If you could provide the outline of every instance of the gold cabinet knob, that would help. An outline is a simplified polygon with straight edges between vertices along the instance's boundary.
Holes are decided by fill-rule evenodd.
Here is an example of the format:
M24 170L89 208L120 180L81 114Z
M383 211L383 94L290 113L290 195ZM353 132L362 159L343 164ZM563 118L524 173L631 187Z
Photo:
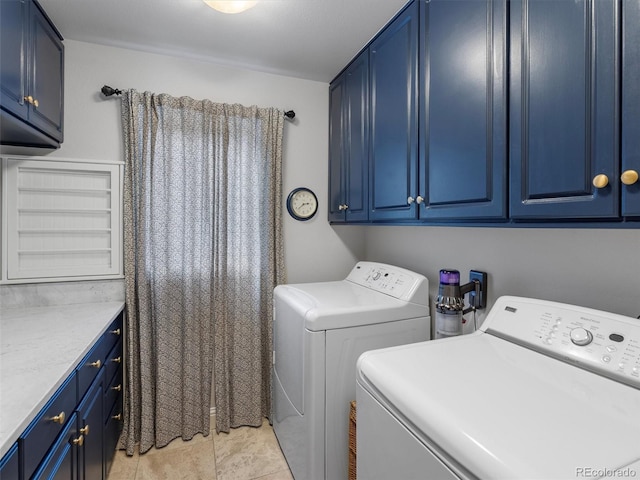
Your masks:
M84 435L89 435L90 428L89 425L85 425L84 427L80 429L80 433L82 433Z
M120 412L119 414L112 416L112 419L119 421L122 420L122 415Z
M37 99L33 99L33 102L32 103L36 108L39 107L39 101Z
M418 195L416 198L416 203L418 204L422 204L424 202L424 198L422 196Z
M64 411L63 411L59 413L61 414L56 415L50 419L55 423L64 424L66 416Z
M111 359L112 362L117 363L121 363L122 359L121 360L121 356Z
M111 330L110 333L118 336L121 334L121 329L119 328L115 330Z
M29 95L30 96L25 96L23 97L26 102L30 104L33 104L34 99L33 98L33 97Z
M620 177L623 184L628 185L632 185L638 181L639 176L637 171L633 170L627 170L622 173L621 177Z
M88 365L96 368L100 368L102 364L100 360L98 360L96 361L88 364Z
M606 174L599 174L594 177L592 182L595 187L600 189L605 187L609 184L609 180Z
M112 387L111 386L111 390L118 391L119 393L122 389L122 385L120 383L119 385Z
M82 435L81 434L78 438L73 440L72 443L77 446L82 446L84 443L84 436Z
M411 205L412 204L416 201L415 200L412 196L409 196L407 199L407 204Z

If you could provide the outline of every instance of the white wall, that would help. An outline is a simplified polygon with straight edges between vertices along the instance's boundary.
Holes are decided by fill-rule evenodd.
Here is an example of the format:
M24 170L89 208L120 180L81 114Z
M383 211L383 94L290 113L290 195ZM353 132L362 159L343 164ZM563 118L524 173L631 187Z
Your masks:
M204 99L222 103L235 103L296 110L294 122L285 121L283 181L284 202L289 191L298 186L311 187L318 197L320 206L316 217L306 222L296 222L286 214L284 222L286 264L289 283L330 280L344 275L364 251L361 231L354 229L341 233L327 225L328 84L220 66L193 60L66 40L65 89L65 136L62 148L49 156L62 158L123 160L123 145L120 124L120 99L115 96L105 100L98 91L105 84L122 89L134 88L138 90Z
M488 271L489 297L489 308L497 297L504 295L525 296L575 304L635 317L640 316L640 229L615 230L609 229L527 228L419 227L368 227L366 231L366 259L394 264L418 271L429 278L432 303L437 294L439 269L450 268L461 270L461 281L467 282L469 269Z

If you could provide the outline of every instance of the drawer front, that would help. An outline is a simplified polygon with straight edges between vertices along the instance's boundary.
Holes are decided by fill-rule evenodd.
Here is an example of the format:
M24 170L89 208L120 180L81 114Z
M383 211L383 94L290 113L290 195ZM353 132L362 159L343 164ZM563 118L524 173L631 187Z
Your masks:
M11 448L5 455L0 462L0 479L10 480L19 478L18 446L16 442Z
M115 374L121 370L123 358L123 345L121 340L116 345L107 356L105 363L106 374L105 378L107 382L110 382L113 378Z
M52 444L63 429L69 423L76 406L76 377L74 372L67 379L41 411L19 439L20 447L24 461L24 478L30 478Z
M78 386L78 401L82 399L90 386L100 371L104 364L108 351L108 346L102 337L80 363L77 368Z
M78 439L80 435L77 429L77 415L74 413L64 430L62 434L54 445L44 461L31 480L47 480L51 479L60 480L72 480L77 478L77 460L79 453L79 447L74 444L74 440ZM25 474L25 479L31 478Z
M106 424L109 414L118 400L123 394L123 378L122 371L119 371L113 378L110 384L106 386L104 394L104 421Z
M108 474L116 452L118 441L123 427L122 412L122 397L121 395L109 414L105 427L104 457L105 467L105 473Z
M121 312L106 331L103 336L104 340L108 345L108 352L119 341L123 338L123 313Z

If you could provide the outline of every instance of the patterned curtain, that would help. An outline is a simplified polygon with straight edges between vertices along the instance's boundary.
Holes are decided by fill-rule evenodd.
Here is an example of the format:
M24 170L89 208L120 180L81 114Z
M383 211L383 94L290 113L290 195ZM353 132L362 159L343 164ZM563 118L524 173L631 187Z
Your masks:
M126 308L126 361L125 420L121 446L132 456L136 442L142 454L154 446L162 447L178 436L189 441L197 432L207 436L210 430L211 378L215 367L215 399L217 432L241 425L259 426L270 411L270 378L272 331L272 290L284 280L281 216L281 170L283 118L282 110L213 103L131 90L123 94L122 115L125 148L124 221Z

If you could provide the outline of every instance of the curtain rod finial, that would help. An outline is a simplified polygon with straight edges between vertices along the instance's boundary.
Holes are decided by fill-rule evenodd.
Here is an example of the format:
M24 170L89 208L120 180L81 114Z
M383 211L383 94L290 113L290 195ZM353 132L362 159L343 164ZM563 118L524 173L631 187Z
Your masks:
M108 97L114 95L118 95L122 94L122 91L118 89L115 89L109 86L105 85L101 88L101 90L102 94Z

